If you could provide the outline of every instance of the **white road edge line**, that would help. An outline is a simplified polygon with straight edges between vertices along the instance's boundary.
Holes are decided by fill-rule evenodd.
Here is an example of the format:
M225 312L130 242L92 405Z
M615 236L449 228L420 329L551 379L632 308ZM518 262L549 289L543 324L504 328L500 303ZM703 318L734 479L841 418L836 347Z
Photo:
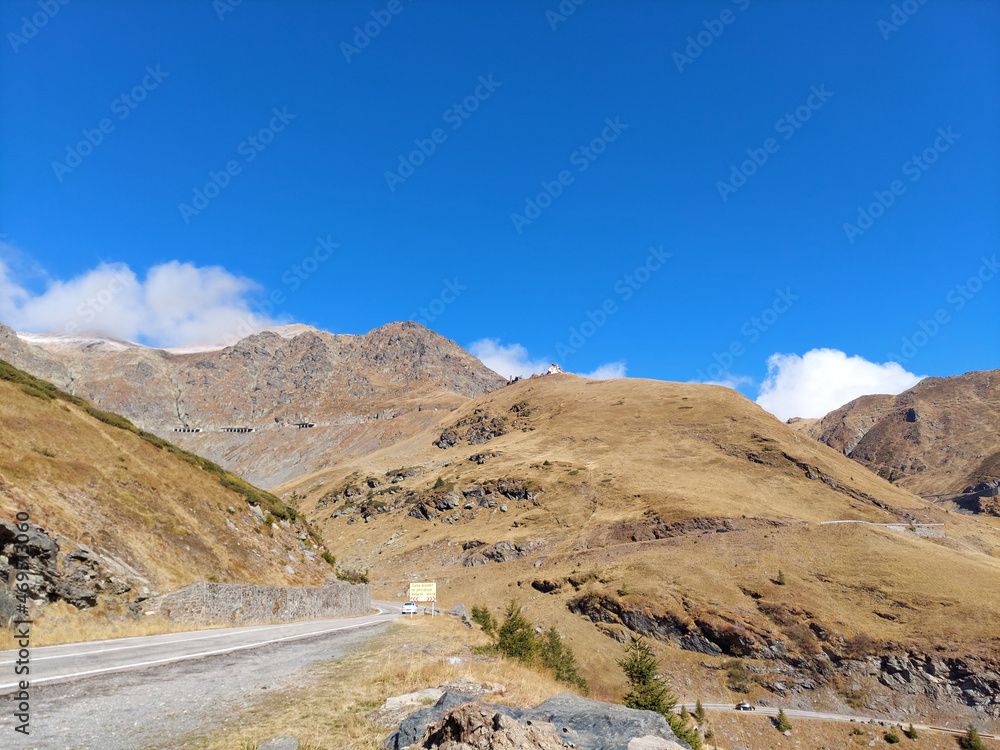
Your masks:
M217 650L197 653L144 662L123 665L32 680L32 684L36 684L58 680L66 680L79 677L161 664L233 652L250 648L254 648L269 644L333 632L361 627L366 627L379 624L385 620L374 621L300 634ZM0 691L12 688L18 687L18 683L0 684Z
M236 632L231 628L224 631L188 638L182 638L171 641L163 641L147 642L117 647L48 656L32 657L31 662L84 656L154 646L161 646L192 642L207 639L238 635L239 628ZM290 622L284 624L262 627L255 632L261 633L269 630L292 627L302 622ZM9 661L0 661L0 666L16 664L16 658ZM39 650L43 648L54 648L76 644L58 644L51 646L39 647ZM368 616L376 616L386 613L381 608L377 608L377 613ZM155 638L159 636L139 636L139 638ZM114 642L113 638L111 641L97 641L93 643ZM12 650L13 656L17 656L16 650Z

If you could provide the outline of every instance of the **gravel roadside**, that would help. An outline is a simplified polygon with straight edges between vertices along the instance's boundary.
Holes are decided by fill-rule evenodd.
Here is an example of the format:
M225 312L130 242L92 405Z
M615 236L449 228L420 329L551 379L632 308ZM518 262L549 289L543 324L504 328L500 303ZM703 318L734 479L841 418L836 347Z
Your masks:
M180 738L203 734L238 721L239 712L265 698L272 691L298 686L301 672L312 664L341 657L352 648L386 631L386 624L358 630L346 631L195 660L186 660L142 670L108 674L78 681L33 688L31 692L31 724L28 738L14 731L15 722L8 708L0 716L0 747L21 750L136 750L140 748L166 749L192 747Z

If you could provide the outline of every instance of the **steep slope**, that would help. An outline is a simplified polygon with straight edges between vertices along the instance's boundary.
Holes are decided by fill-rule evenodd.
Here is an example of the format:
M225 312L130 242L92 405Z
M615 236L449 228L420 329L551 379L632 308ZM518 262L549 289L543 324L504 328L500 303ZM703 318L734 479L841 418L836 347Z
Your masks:
M332 569L319 556L322 548L292 508L199 457L184 452L148 433L143 433L122 418L96 409L87 403L0 361L0 576L6 578L17 532L18 513L29 515L30 598L40 605L59 601L87 609L101 603L119 607L197 580L314 585L334 578ZM10 616L11 601L5 592L0 597L0 621Z
M358 456L419 430L436 420L435 409L453 408L506 382L455 344L415 323L392 323L361 336L336 335L301 326L262 332L225 349L189 352L160 350L97 337L17 336L0 325L0 357L110 411L122 414L140 426L220 463L246 479L266 487L336 461L342 456ZM226 428L252 428L254 432L224 432ZM201 429L198 433L175 432L176 428Z
M789 428L732 390L710 386L635 380L591 381L562 374L524 381L471 401L423 432L347 466L302 477L278 489L296 495L335 553L353 566L368 567L383 597L401 596L413 578L438 580L440 601L499 605L516 594L539 624L558 626L585 656L586 676L598 689L615 670L616 645L630 630L645 633L665 644L669 664L683 664L716 694L723 685L773 693L842 709L905 704L916 710L1000 712L1000 678L995 678L999 600L982 593L1000 590L1000 536L994 528L946 511L868 472L861 465ZM745 685L726 673L727 659L745 659L750 679ZM847 520L895 526L824 522Z
M927 378L898 396L878 395L861 397L832 412L804 432L850 457L898 485L922 495L953 495L978 484L1000 479L1000 370L967 373L950 378Z

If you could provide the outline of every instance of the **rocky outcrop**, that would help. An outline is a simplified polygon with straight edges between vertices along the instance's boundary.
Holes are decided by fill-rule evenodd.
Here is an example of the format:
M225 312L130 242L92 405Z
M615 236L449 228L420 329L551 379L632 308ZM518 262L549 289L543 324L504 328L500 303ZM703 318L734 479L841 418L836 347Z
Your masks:
M894 692L909 695L923 695L939 706L954 703L965 705L990 716L1000 717L1000 665L969 657L957 658L934 656L913 652L904 652L872 656L861 659L840 659L835 662L838 670L850 687L860 689L872 679ZM878 697L873 695L873 706L878 706Z
M912 388L900 394L863 396L833 411L814 424L803 428L803 432L847 455L881 476L910 490L925 495L947 495L960 493L962 486L1000 479L1000 370L967 373L949 378L926 378Z
M428 727L416 746L436 750L564 750L562 742L550 724L523 724L489 707L474 703L465 703L453 709L438 722Z
M415 713L402 722L399 729L388 737L383 744L384 750L402 750L406 748L459 748L461 741L474 748L564 748L569 746L597 750L627 750L637 738L662 741L648 746L680 750L691 747L675 736L663 716L651 711L640 711L564 693L550 698L531 709L483 704L470 695L447 691L436 704ZM512 741L530 744L506 744Z
M764 684L781 695L792 685L795 691L810 690L829 683L835 671L850 693L864 689L870 694L870 709L889 708L891 694L923 695L939 706L955 702L991 716L1000 716L1000 663L973 657L930 656L912 651L871 652L884 650L871 641L859 648L858 643L834 636L817 624L804 625L812 616L801 608L787 611L760 601L757 608L779 627L773 627L752 617L739 618L705 610L685 600L680 614L642 602L607 595L585 594L567 602L568 610L588 617L608 636L623 642L629 631L708 655L736 657L760 661L748 662L754 670L782 675L780 680ZM532 586L542 591L551 583L535 581ZM886 688L880 693L870 687L874 681ZM758 668L751 665L768 662Z
M392 323L359 336L332 334L302 326L266 331L249 336L228 347L209 351L171 351L83 337L32 336L33 345L0 324L0 357L146 429L225 466L258 485L270 486L316 469L345 452L361 455L439 421L438 406L445 410L501 387L506 382L456 344L414 322ZM223 427L254 427L253 433L222 434ZM200 433L173 432L177 428L202 428ZM313 424L310 429L296 429L296 424Z
M780 658L787 648L783 638L779 633L756 624L692 607L681 614L664 609L656 609L643 602L634 602L608 595L585 594L568 601L567 606L570 611L587 617L597 624L605 634L620 640L624 638L622 631L600 626L617 625L635 633L673 644L687 650L708 655L769 659Z
M490 562L501 563L525 557L531 552L543 547L545 543L538 541L512 542L507 541L502 541L492 545L476 547L463 557L462 566L473 567L486 564Z
M42 527L30 524L27 532L21 532L15 524L0 520L0 579L7 581L13 578L15 565L26 574L27 596L36 607L58 601L64 601L76 607L86 608L96 606L99 595L124 596L145 580L138 576L130 578L125 571L111 569L122 568L120 564L105 559L86 546L76 544L62 537L65 552L57 539L58 535L51 535ZM25 547L14 547L22 543Z

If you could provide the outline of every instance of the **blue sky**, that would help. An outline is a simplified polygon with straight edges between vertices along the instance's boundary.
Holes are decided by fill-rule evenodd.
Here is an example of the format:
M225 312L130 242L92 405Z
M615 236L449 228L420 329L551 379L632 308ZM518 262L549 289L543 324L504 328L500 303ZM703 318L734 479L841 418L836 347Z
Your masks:
M152 345L177 345L231 334L243 320L308 323L333 332L360 333L394 320L417 319L508 371L555 360L571 371L731 383L782 417L829 408L861 393L907 388L915 377L996 368L1000 342L1000 286L993 260L1000 233L1000 6L990 2L582 2L261 2L113 2L38 0L0 6L3 181L0 190L0 320L29 331L101 328Z

